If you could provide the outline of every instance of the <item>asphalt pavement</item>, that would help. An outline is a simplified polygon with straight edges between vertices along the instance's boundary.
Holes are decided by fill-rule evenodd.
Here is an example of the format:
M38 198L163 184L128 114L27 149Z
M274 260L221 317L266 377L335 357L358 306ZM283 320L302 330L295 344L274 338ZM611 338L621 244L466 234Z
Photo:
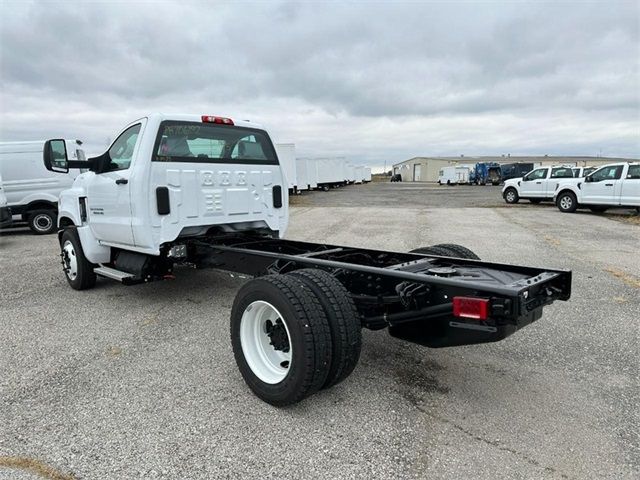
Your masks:
M244 279L212 270L177 269L176 280L128 287L101 278L94 289L80 293L69 288L62 274L55 236L34 236L22 228L0 234L0 479L249 478L517 478L637 478L640 473L639 415L640 225L614 215L562 214L553 205L504 205L497 187L438 187L434 185L374 183L303 195L294 199L287 238L402 251L437 243L459 243L472 249L484 260L574 270L573 298L546 308L542 319L500 343L432 350L393 339L383 331L365 331L361 362L347 381L284 410L267 405L251 394L235 366L229 339L228 318L234 295Z

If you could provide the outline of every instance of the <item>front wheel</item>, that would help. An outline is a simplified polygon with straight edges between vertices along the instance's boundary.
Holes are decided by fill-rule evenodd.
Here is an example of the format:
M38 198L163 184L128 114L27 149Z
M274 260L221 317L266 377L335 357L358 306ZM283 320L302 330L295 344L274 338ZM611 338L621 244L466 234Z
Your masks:
M57 215L55 211L51 210L35 210L29 214L27 219L29 228L37 235L42 235L54 233L56 231Z
M566 213L571 213L576 211L578 205L576 197L572 192L563 192L559 194L556 200L556 205L561 212Z
M504 198L507 204L514 204L518 203L519 199L518 191L514 188L508 188L504 193Z
M230 327L233 352L239 370L250 389L262 400L276 406L284 406L298 402L316 392L324 385L328 375L331 361L331 340L329 326L324 310L311 290L303 283L285 275L269 275L248 281L239 291L232 306Z
M60 240L63 269L67 280L70 286L76 290L82 290L92 288L96 282L96 275L94 272L94 265L88 261L84 255L82 247L77 232L75 228L69 228L64 230Z

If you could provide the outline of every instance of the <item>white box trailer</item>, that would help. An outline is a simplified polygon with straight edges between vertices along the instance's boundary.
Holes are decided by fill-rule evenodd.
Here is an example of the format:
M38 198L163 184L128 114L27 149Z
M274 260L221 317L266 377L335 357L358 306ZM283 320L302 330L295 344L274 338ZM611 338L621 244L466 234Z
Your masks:
M355 166L350 164L346 164L346 175L345 179L347 183L354 183L356 179Z
M305 158L306 167L307 173L308 184L310 189L316 189L318 186L318 177L317 162L310 158Z
M355 167L355 183L358 184L362 184L364 181L364 168L366 168L362 165L358 165L356 166Z
M441 185L445 184L450 185L466 184L470 183L470 170L468 167L458 166L448 166L442 168L439 172L438 184Z
M317 178L313 179L317 182L317 188L327 191L328 190L344 184L346 177L344 160L341 158L318 158L313 159L316 169Z
M295 153L295 144L291 143L282 143L280 144L275 144L276 152L281 166L285 175L285 181L290 191L295 191L297 184L297 167Z
M295 158L296 167L297 189L301 191L304 190L309 190L309 179L307 169L307 163L305 158Z
M364 169L364 176L363 180L366 184L367 183L372 181L372 171L371 167L365 166Z

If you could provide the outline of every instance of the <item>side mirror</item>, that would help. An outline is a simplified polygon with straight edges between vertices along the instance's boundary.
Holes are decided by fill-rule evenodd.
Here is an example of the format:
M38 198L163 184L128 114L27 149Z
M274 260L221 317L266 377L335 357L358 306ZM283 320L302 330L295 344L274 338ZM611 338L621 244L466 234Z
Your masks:
M59 173L68 173L69 169L69 164L65 139L54 139L45 141L43 153L43 160L47 170Z
M593 177L592 179L591 175L589 175L585 177L584 181L587 182L593 182Z

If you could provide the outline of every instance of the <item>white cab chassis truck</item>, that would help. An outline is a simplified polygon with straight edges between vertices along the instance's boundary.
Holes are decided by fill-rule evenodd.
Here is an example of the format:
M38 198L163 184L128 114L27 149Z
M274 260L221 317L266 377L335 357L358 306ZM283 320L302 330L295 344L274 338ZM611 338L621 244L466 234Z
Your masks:
M48 169L63 173L70 168L88 167L60 197L59 234L63 272L71 288L81 290L93 287L99 275L130 285L172 278L182 265L200 268L210 267L256 277L241 287L232 306L230 324L231 340L237 366L250 389L262 400L278 406L295 403L323 388L328 388L347 378L357 364L361 347L361 328L389 330L390 335L433 348L499 341L541 317L544 306L570 297L572 272L483 262L473 252L459 245L445 244L421 248L408 253L374 250L282 239L288 223L287 184L268 133L257 125L216 116L170 115L153 114L126 125L104 155L81 162L55 157L70 147L63 139L48 140L43 156Z
M46 170L42 162L42 158L45 141L10 142L0 142L0 175L3 179L3 188L12 216L17 221L21 220L27 223L34 234L49 234L57 231L57 223L58 197L62 191L68 189L73 183L75 177L81 173L79 169L71 169L68 175L60 176ZM78 140L66 140L69 158L73 160L84 160L84 152L79 146L83 143Z
M523 177L506 180L502 190L502 194L506 203L512 204L517 203L521 199L527 199L532 203L537 204L545 200L552 200L557 187L560 182L564 180L574 178L573 166L557 166L549 167L547 166L534 169Z
M561 182L557 185L553 199L559 210L566 213L574 212L579 208L588 208L594 212L603 212L610 208L636 208L640 213L640 163L617 163L603 166L582 178L577 178Z

